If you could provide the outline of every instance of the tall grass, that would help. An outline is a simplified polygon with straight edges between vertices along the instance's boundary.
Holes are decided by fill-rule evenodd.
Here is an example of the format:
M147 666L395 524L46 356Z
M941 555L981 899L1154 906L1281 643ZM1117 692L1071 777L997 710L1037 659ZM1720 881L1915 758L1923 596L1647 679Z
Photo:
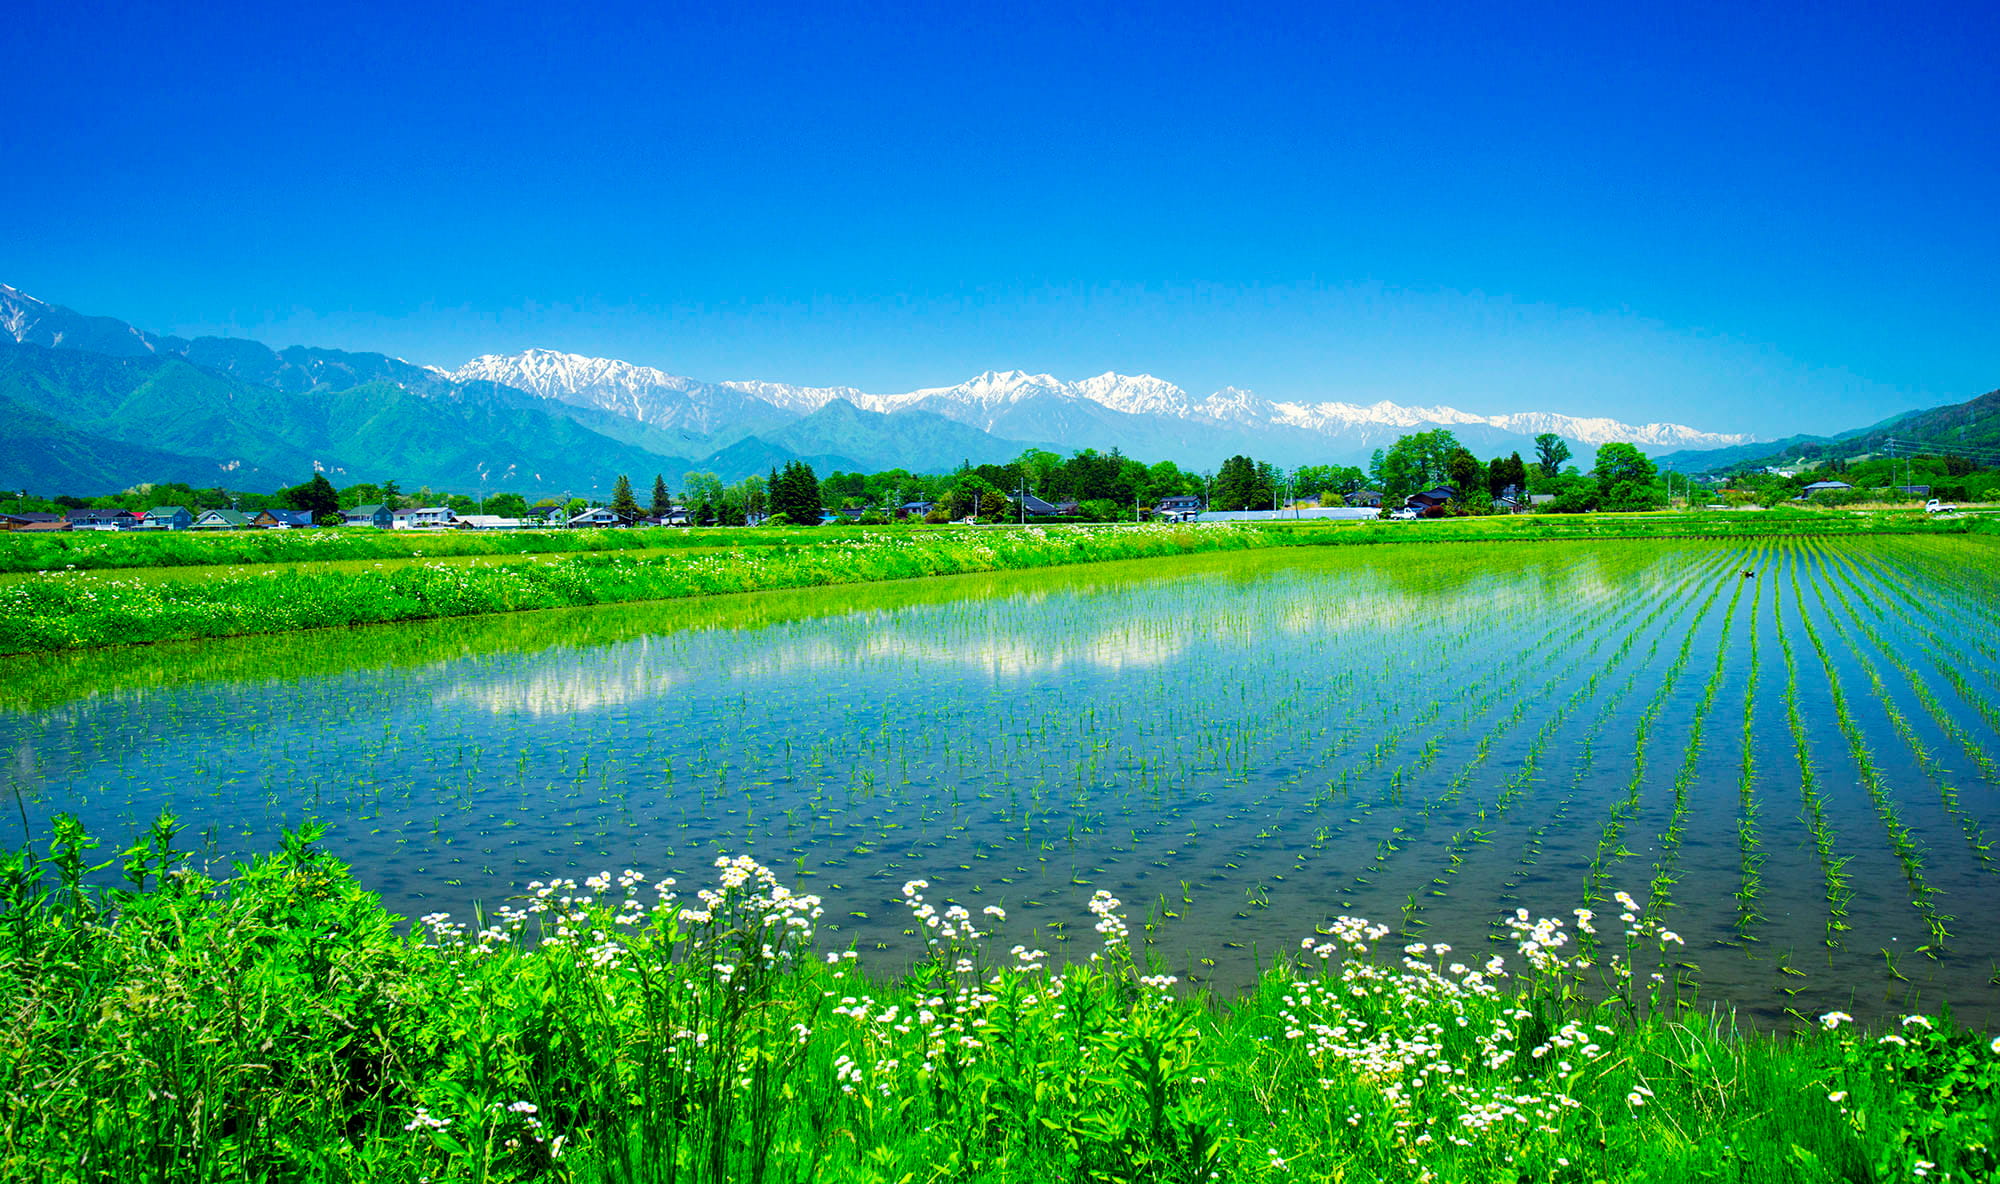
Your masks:
M887 1180L1736 1180L1987 1179L1999 1168L2000 1042L1916 1015L1870 1036L1835 1012L1790 1038L1737 1029L1726 1016L1678 1016L1662 983L1630 972L1672 945L1629 896L1589 967L1567 953L1575 936L1611 918L1510 918L1506 949L1477 955L1436 944L1383 948L1388 928L1344 916L1268 969L1250 992L1224 1001L1192 996L1142 961L1120 902L1100 890L1085 906L1096 937L1065 965L1026 945L993 949L986 914L932 900L922 879L902 891L925 954L894 979L813 940L829 901L792 891L750 859L719 859L717 884L696 890L629 872L535 883L519 903L466 926L433 914L409 935L305 831L222 881L188 869L168 818L120 856L124 888L91 890L92 840L65 819L46 853L14 852L0 867L0 1003L15 1021L0 1031L0 1176L44 1180L694 1181Z

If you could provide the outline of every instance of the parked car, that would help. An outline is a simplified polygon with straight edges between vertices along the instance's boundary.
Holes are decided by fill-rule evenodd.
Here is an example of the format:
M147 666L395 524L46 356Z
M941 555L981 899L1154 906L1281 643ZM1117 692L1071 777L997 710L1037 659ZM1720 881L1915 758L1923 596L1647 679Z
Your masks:
M1955 512L1957 508L1956 504L1949 503L1933 498L1927 502L1925 508L1927 513L1942 513Z

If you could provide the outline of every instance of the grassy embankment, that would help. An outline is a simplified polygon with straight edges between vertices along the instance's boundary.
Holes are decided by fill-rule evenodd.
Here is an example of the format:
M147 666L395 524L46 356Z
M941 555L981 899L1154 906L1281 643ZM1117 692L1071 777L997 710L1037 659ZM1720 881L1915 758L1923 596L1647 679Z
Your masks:
M107 535L78 544L68 536L0 536L0 570L41 572L0 585L0 654L7 654L744 592L1280 546L1598 538L1741 538L1788 534L1963 533L1988 529L1972 520L1926 521L1921 515L1770 513L1495 518L1413 523L934 529L919 528L705 531L595 531L504 534L344 532L201 536ZM176 570L199 569L199 575L175 579ZM503 556L489 563L465 556Z
M548 884L472 931L435 915L411 938L307 834L220 884L183 867L167 823L120 859L132 889L90 892L88 841L65 819L46 855L0 860L0 1178L42 1180L691 1181L1350 1180L1987 1180L1999 1169L2000 1042L1925 1016L1863 1034L1836 1013L1795 1037L1768 1037L1674 1005L1651 972L1678 952L1636 901L1595 919L1601 959L1589 968L1569 954L1588 919L1515 920L1504 957L1438 947L1372 948L1388 930L1336 919L1225 1007L1147 973L1117 902L1098 894L1091 959L1056 969L1039 950L987 950L977 932L989 919L904 889L930 957L892 983L846 953L811 948L819 900L793 894L749 861L725 861L715 890L649 883L635 872Z

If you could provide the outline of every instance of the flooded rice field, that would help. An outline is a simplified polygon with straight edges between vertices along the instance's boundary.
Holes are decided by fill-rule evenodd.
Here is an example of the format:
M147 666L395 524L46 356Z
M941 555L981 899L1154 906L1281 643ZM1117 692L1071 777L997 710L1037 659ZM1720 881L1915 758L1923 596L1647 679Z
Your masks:
M1192 980L1231 989L1344 913L1480 958L1514 908L1557 917L1588 906L1609 922L1627 891L1686 941L1673 973L1692 997L1774 1023L1791 1013L1951 1008L1969 1022L2000 1019L2000 547L1973 537L1408 545L1272 551L0 660L0 767L30 833L70 810L113 849L169 808L212 864L275 848L280 828L324 819L328 846L401 913L490 909L534 880L629 868L705 884L717 855L749 853L827 901L832 943L903 950L902 883L926 878L930 900L1005 907L999 943L1094 949L1086 900L1100 887L1120 897L1161 963Z

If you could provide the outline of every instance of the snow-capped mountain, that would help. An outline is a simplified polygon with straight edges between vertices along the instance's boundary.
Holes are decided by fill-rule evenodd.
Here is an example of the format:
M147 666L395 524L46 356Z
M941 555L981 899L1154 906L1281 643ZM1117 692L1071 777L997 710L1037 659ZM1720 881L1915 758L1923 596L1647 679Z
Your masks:
M1481 415L1446 406L1273 401L1231 386L1198 400L1174 383L1149 375L1102 374L1073 382L1018 370L989 371L960 384L887 394L868 393L852 387L806 387L766 381L704 382L614 360L532 350L517 355L480 357L450 375L455 381L486 380L565 402L613 411L657 426L726 434L735 426L746 432L807 416L837 400L889 416L908 411L930 412L1006 439L1052 443L1062 447L1120 448L1130 455L1212 465L1227 451L1248 450L1283 464L1359 459L1405 433L1442 427L1458 432L1475 451L1528 447L1532 436L1550 430L1586 448L1616 440L1653 448L1703 449L1745 444L1754 438L1664 423L1634 425L1602 417L1576 417L1544 412Z

